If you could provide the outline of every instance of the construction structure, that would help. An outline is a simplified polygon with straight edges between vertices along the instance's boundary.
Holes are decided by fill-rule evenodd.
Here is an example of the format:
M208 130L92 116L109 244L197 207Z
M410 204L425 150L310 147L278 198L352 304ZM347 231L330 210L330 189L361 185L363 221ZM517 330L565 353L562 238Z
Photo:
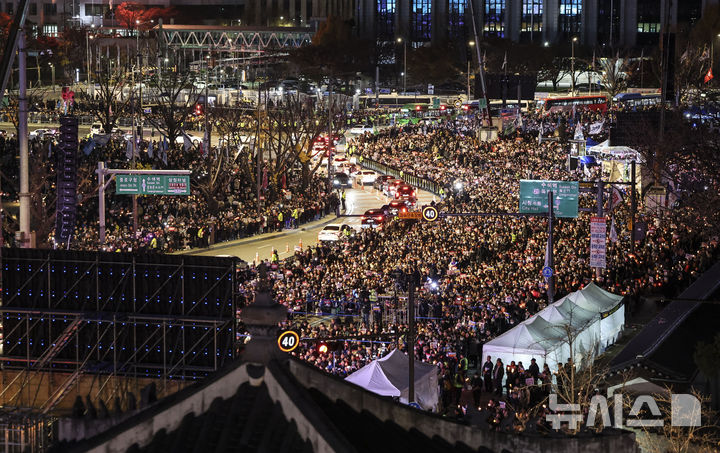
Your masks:
M181 388L187 383L203 378L237 356L236 342L237 262L234 258L224 258L20 249L6 249L3 253L1 267L3 276L2 313L2 347L0 357L0 425L6 425L5 439L13 438L12 432L18 431L18 441L28 446L43 444L43 430L57 413L68 413L75 399L80 396L101 407L114 401L117 407L128 407L141 388L154 381L160 395L167 395Z

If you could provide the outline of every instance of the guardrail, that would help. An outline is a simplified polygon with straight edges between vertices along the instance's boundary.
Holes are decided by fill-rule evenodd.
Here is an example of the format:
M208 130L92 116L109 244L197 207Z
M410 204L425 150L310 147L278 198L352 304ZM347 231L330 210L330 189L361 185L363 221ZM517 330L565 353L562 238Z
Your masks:
M401 176L401 170L375 161L367 158L363 158L362 162L358 161L361 166L370 170L389 175L401 179L410 184L418 188L432 193L436 195L440 195L440 189L442 185L434 181L426 179L407 173L403 171Z

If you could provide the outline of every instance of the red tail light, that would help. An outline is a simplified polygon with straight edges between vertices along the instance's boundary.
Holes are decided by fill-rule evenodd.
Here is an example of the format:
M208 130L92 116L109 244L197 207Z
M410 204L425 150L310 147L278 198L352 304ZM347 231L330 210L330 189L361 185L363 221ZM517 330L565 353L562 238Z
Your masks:
M378 216L376 217L378 221L382 221L383 220L383 216Z

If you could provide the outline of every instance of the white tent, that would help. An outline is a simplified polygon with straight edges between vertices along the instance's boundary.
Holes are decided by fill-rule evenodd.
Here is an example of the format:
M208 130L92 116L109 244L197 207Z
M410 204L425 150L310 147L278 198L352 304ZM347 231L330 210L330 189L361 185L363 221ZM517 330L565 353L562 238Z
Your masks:
M644 162L644 160L640 154L635 150L626 146L610 146L609 140L608 140L586 149L586 153L597 154L601 155L601 158L607 159L626 160L635 160L639 162Z
M375 360L348 376L346 380L379 395L386 396L399 397L401 402L408 404L409 382L409 360L407 355L395 349L383 358ZM415 400L422 409L436 411L439 401L438 370L436 366L415 360Z
M483 347L483 357L491 356L494 363L499 357L507 367L511 361L521 362L526 369L534 357L540 367L545 363L552 367L562 360L562 356L567 356L568 349L563 341L564 333L560 327L536 315L523 322L501 335L487 343Z
M574 336L573 345L575 361L579 364L586 356L593 357L598 351L597 347L600 342L600 335L601 329L600 325L601 319L597 313L587 310L573 303L568 298L564 298L547 307L538 313L538 316L549 322L561 327L565 331L565 335L563 339L563 343L569 343L568 338L570 332ZM570 328L569 333L566 326Z
M604 290L593 283L591 283L581 290L570 294L566 297L576 305L589 311L600 314L601 317L599 343L602 350L617 340L617 338L623 327L625 319L625 308L622 302L623 296L613 294Z
M483 357L492 356L493 363L499 357L506 366L512 361L521 361L526 369L529 365L531 359L535 358L540 368L546 363L551 370L555 370L559 362L565 363L570 354L570 343L572 343L574 361L578 364L586 358L590 358L614 342L622 329L624 322L624 308L622 297L608 292L591 283L581 290L568 295L506 332L485 344L483 348Z

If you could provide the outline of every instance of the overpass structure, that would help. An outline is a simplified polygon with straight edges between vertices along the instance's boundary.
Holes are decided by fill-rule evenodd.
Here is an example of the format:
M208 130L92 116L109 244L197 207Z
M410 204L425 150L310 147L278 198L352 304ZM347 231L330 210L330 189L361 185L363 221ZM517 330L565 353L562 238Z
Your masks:
M223 26L158 24L154 29L156 33L161 49L178 51L183 50L225 52L245 52L254 53L272 50L295 48L310 44L314 30L307 27L263 27L243 26L229 27Z

